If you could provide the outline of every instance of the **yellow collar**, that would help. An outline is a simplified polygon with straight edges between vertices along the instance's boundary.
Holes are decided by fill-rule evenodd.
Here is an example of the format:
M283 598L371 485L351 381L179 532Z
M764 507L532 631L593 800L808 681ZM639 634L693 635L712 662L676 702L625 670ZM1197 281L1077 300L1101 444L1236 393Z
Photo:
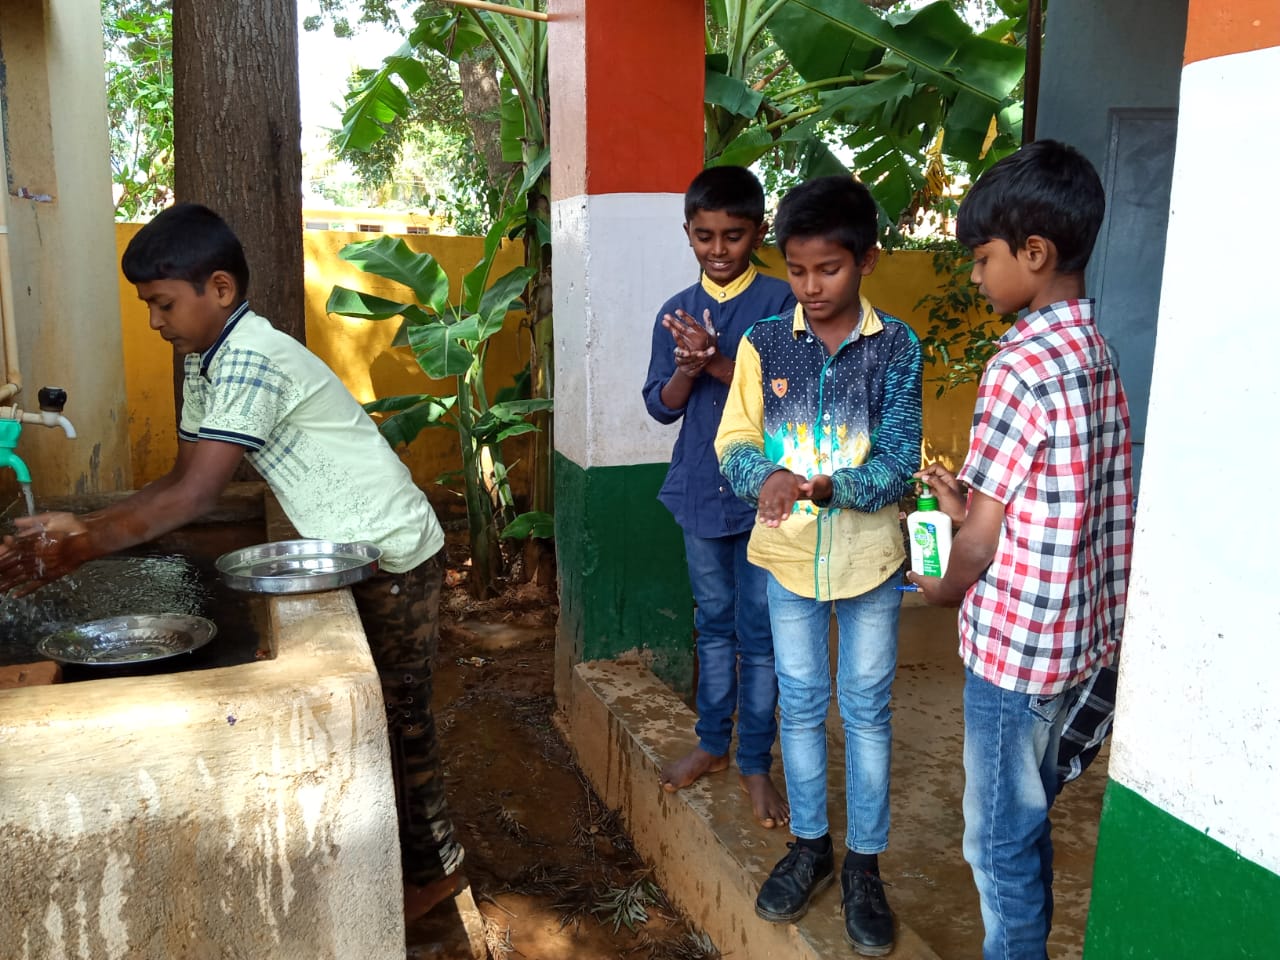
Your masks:
M701 286L716 302L725 302L736 297L741 294L747 289L757 276L757 270L753 264L748 264L746 271L726 285L721 286L710 279L704 273L701 277Z
M866 296L860 293L861 322L858 329L858 336L872 335L883 330L884 324ZM793 316L793 335L797 337L807 332L807 325L802 304L797 303Z

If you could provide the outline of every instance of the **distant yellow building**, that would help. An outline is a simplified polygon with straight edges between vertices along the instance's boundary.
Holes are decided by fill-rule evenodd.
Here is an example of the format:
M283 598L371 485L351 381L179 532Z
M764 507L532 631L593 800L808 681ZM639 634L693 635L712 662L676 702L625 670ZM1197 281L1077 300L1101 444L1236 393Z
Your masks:
M327 230L360 233L383 233L407 235L454 234L446 218L431 214L411 211L374 210L363 209L306 207L303 212L304 229L309 230Z

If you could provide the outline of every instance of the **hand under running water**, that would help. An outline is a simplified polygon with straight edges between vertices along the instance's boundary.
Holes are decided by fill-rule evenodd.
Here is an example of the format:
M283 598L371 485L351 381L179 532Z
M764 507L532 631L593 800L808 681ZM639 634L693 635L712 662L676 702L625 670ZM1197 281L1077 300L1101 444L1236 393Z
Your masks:
M77 569L88 557L88 525L74 513L57 512L13 519L16 535L4 537L0 550L0 592L23 596Z

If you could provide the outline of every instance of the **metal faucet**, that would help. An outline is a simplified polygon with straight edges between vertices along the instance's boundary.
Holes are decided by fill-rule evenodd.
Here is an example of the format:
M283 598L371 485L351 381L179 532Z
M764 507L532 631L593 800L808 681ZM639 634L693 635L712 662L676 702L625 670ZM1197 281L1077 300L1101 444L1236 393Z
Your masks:
M0 407L0 422L28 423L50 427L61 427L69 440L77 437L74 425L61 413L67 401L67 392L59 387L45 386L38 391L39 412L25 411L15 405Z
M0 407L0 469L8 468L13 470L20 484L30 485L31 479L29 469L15 451L25 422L50 427L61 427L68 438L76 438L76 432L70 421L61 414L68 397L66 391L58 387L43 387L38 392L39 412L22 411L17 405Z

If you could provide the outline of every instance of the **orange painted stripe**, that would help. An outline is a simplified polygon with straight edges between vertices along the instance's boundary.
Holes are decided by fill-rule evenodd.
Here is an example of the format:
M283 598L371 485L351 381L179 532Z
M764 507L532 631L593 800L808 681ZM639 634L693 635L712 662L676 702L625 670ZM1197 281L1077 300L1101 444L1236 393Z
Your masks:
M704 5L686 0L646 0L645 4L610 0L552 0L549 45L551 63L553 151L553 200L582 194L635 193L682 193L703 164Z
M1280 0L1190 0L1188 8L1187 38L1185 47L1184 64L1221 56L1280 46Z

